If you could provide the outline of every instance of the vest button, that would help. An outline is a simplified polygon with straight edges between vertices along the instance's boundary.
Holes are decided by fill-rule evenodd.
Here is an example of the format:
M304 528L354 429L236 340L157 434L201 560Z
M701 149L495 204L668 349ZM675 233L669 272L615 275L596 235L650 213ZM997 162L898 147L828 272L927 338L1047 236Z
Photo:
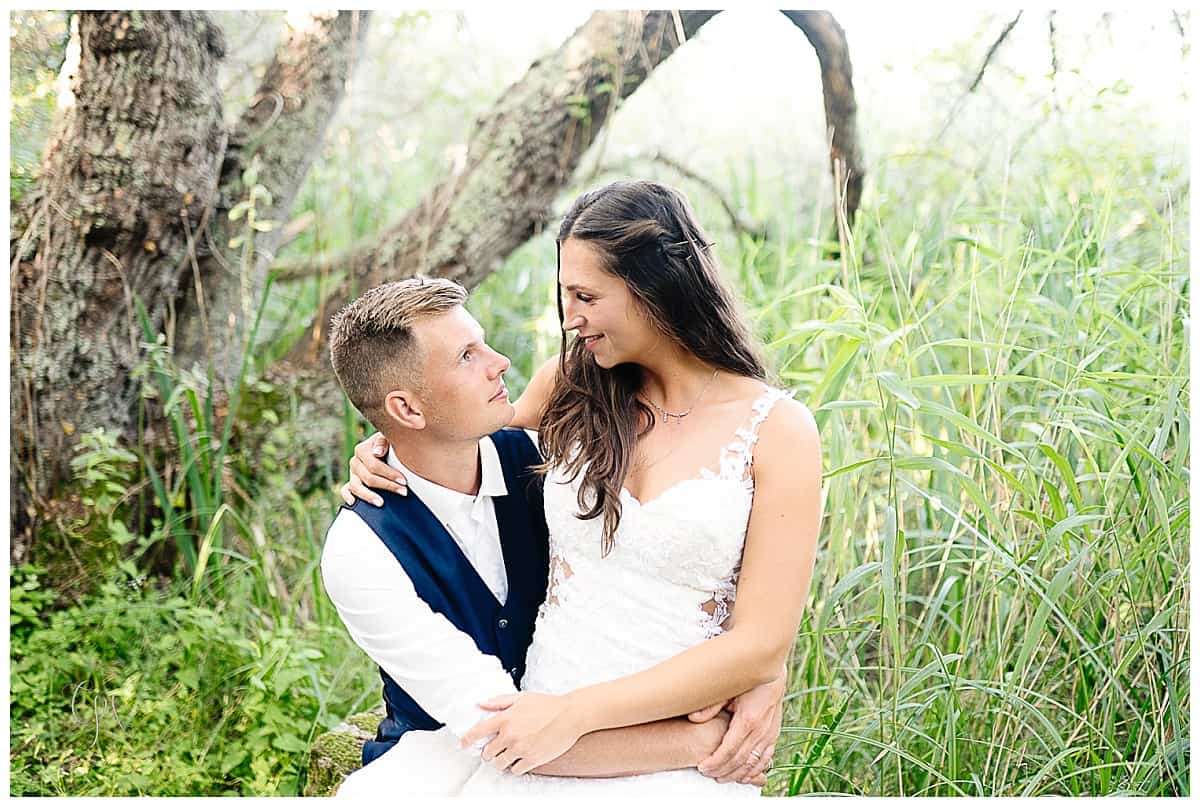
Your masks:
M501 618L498 622L498 628L503 629L507 627L509 623L506 618Z
M518 673L518 669L517 667L514 667L509 671L511 675L515 677Z

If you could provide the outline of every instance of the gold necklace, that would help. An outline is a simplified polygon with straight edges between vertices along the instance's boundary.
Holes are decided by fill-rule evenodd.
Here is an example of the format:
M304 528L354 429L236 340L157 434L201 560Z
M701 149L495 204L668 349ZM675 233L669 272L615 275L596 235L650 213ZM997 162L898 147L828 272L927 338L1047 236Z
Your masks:
M714 370L715 371L690 407L680 413L671 412L658 405L644 396L641 397L660 415L664 424L667 424L669 418L675 418L678 423L690 413L703 397L715 379L719 371L719 368Z

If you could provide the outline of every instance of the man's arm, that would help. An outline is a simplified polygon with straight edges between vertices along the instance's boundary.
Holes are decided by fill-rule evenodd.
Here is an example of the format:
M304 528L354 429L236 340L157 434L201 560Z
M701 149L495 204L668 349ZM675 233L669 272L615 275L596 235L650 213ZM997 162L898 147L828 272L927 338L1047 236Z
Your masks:
M684 718L674 718L635 726L596 732L585 735L565 754L534 770L534 774L550 776L599 777L629 776L671 770L694 768L717 748L729 725L729 714L723 713L704 723L694 723Z
M326 590L354 642L432 716L445 724L457 738L487 713L476 705L494 692L518 692L498 658L480 652L473 639L422 600L399 562L366 523L353 511L341 510L328 532L320 566Z
M421 600L400 564L362 519L351 511L341 511L329 531L321 562L324 585L352 639L429 713L458 737L490 714L477 705L498 694L518 692L498 658L481 652L469 635L461 631ZM713 752L725 732L716 725L690 723L684 718L597 732L582 737L571 752L547 766L547 775L590 777L610 777L691 767Z

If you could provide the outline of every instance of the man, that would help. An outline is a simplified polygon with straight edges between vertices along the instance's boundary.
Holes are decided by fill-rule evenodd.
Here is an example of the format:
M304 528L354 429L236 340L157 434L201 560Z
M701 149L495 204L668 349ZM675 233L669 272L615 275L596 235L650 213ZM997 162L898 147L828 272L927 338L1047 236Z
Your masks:
M339 512L328 533L321 563L326 589L353 638L380 667L387 715L363 752L364 768L348 777L338 796L415 792L452 795L479 765L479 747L460 752L457 739L489 714L478 705L497 695L517 692L537 613L546 593L548 543L540 480L531 468L540 462L535 433L503 428L515 415L502 379L510 361L485 344L483 331L464 307L466 291L448 280L417 278L373 288L334 316L329 340L334 370L349 399L391 444L387 464L407 479L408 493L383 491L378 506L361 500ZM693 767L713 757L731 721L715 707L700 715L587 734L564 755L533 772L540 775L617 776ZM779 686L754 696L773 705L783 690ZM743 774L748 782L763 783L760 770Z

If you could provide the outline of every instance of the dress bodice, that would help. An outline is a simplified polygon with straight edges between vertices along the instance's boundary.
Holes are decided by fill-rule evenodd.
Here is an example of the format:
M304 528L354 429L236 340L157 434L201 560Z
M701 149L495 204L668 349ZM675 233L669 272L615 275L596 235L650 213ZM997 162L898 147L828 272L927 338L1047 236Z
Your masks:
M641 672L722 632L733 602L754 491L752 460L759 429L774 404L789 393L768 386L754 403L748 419L721 451L717 470L703 469L696 477L680 481L649 501L640 502L623 488L621 519L611 551L602 557L602 517L581 521L577 496L582 477L571 481L555 469L546 476L544 495L550 546L550 580L546 599L539 610L521 689L556 694ZM484 764L462 790L466 795L577 796L635 797L656 794L680 798L693 796L758 797L758 787L708 779L693 768L605 779L503 774Z
M556 468L547 476L544 495L550 545L550 581L546 600L540 610L523 687L540 691L560 691L637 672L721 632L732 607L753 496L752 452L761 426L775 402L788 393L767 386L753 405L748 419L720 451L717 469L705 468L695 477L680 481L644 503L621 488L621 519L609 554L602 556L602 518L578 519L581 475L572 481ZM578 647L582 656L576 665L564 659L563 647ZM601 642L607 651L598 655L596 642ZM611 659L611 664L598 663L600 658ZM554 659L546 657L552 647Z

